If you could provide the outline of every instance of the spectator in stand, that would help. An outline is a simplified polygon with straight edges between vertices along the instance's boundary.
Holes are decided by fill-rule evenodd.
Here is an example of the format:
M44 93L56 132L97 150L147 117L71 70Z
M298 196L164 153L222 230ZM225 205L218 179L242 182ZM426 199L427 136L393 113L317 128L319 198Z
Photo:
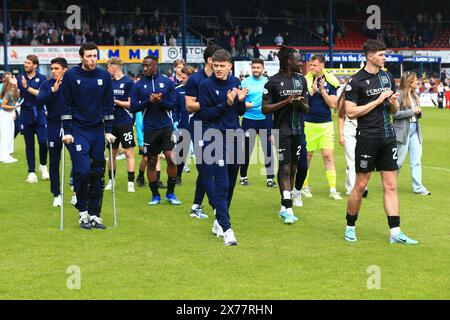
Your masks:
M256 43L256 44L253 49L253 57L256 59L260 58L261 54L260 53L259 47L259 43Z
M283 44L283 36L282 38L281 33L278 33L274 40L275 45L278 46L282 46Z
M291 44L291 38L289 34L289 32L285 32L284 38L284 42L283 42L285 46L290 46Z
M177 41L173 34L172 34L170 38L169 39L169 46L175 46L177 45Z

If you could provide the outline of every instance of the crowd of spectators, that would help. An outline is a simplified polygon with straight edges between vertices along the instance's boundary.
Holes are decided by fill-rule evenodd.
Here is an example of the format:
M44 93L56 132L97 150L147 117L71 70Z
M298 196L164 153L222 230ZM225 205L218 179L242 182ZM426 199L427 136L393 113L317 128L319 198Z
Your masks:
M9 28L8 38L12 45L78 45L84 42L93 41L100 44L137 45L141 44L160 45L176 45L180 36L178 6L173 4L159 5L141 0L124 2L101 0L94 6L87 1L78 1L83 9L83 21L81 30L70 30L65 27L65 15L62 10L71 4L65 0L43 1L18 0L10 3ZM292 39L288 31L291 27L301 25L326 41L330 32L327 21L326 1L306 2L301 5L289 6L290 10L285 10L285 0L278 0L279 6L271 6L268 0L259 1L257 6L249 4L237 6L232 5L239 0L230 0L228 8L203 12L207 6L200 6L189 7L190 14L213 14L218 20L217 32L214 38L215 42L232 52L234 56L245 55L249 47L260 45L296 45L296 39ZM362 30L370 37L385 41L388 47L424 47L431 43L436 35L445 28L450 28L450 24L444 22L444 18L450 14L443 9L429 8L425 10L420 6L403 7L397 3L393 3L383 13L383 21L381 30ZM362 1L349 7L345 2L335 8L335 22L332 29L335 38L346 37L348 28L348 19L364 20L368 17L365 12L366 2ZM280 27L276 22L275 17L282 17L283 21ZM0 22L0 36L3 36L3 23ZM275 35L268 39L262 35ZM247 17L244 23L239 17Z

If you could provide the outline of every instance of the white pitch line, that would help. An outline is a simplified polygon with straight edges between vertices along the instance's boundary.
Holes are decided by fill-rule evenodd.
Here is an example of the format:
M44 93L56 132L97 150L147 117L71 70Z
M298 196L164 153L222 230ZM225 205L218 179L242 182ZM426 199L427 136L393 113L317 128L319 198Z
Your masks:
M426 166L422 167L426 169L431 169L443 171L450 172L450 168L434 167Z

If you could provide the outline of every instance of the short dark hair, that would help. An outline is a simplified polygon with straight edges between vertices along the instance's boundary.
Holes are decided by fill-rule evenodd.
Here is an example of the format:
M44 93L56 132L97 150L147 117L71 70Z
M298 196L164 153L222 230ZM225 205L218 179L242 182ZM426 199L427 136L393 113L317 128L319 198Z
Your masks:
M251 63L252 64L260 64L264 66L264 61L262 59L258 58L254 58Z
M322 55L313 55L310 59L310 61L319 61L321 63L325 64L326 60L324 56Z
M373 39L369 39L365 42L363 46L363 50L365 54L366 55L370 53L373 53L386 50L386 44L382 41Z
M158 58L152 55L151 55L144 57L143 61L144 60L152 60L158 62Z
M39 60L37 56L35 55L28 55L27 54L26 59L31 61L34 65L39 65Z
M232 58L231 54L227 51L223 49L221 49L217 51L211 57L213 61L220 62L227 62L232 63Z
M84 55L85 51L92 50L97 50L98 52L98 48L96 44L91 42L87 42L89 43L83 43L80 47L79 52L79 54L82 58Z
M66 59L61 57L57 57L57 58L52 59L50 63L52 64L50 65L55 64L59 64L64 70L64 68L68 68L68 63Z
M208 45L203 54L204 62L206 63L208 62L208 58L212 57L215 52L223 49L219 46L215 45Z
M294 54L299 52L296 49L285 46L281 46L281 47L278 52L278 57L280 65L280 71L286 71L288 67L288 60L292 58L293 58Z

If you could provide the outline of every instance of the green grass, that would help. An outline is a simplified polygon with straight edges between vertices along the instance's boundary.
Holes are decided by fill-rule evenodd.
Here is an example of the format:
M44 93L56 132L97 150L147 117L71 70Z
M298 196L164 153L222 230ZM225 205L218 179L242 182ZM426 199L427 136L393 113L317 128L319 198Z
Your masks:
M225 247L222 241L211 235L212 219L197 221L188 216L193 197L195 173L184 174L183 185L175 191L184 204L179 208L164 204L152 209L147 204L150 196L148 188L137 190L136 194L126 194L125 161L119 161L117 198L118 228L113 228L111 192L105 192L103 216L108 227L106 231L81 231L78 227L76 210L69 204L70 196L66 194L65 231L59 231L59 210L53 208L48 181L30 185L24 183L27 174L23 138L17 137L15 155L20 161L15 164L0 164L0 232L1 236L0 259L0 299L283 299L450 299L450 273L450 198L448 192L450 177L450 111L425 109L422 123L424 138L424 183L433 194L429 198L412 194L409 171L406 167L399 177L399 193L403 230L421 243L417 246L389 245L388 228L382 205L382 193L379 175L374 173L369 186L370 192L368 199L364 200L358 224L358 243L351 244L342 240L345 223L346 201L329 200L323 164L318 153L313 160L310 181L314 197L304 200L304 208L294 209L300 220L292 226L283 225L276 214L279 207L279 190L266 188L258 166L253 165L249 175L251 187L237 186L231 209L232 224L239 242L238 247ZM65 272L70 265L79 266L81 271L81 290L69 290L66 285L69 274ZM345 163L342 147L336 145L338 190L344 193ZM367 288L368 266L377 265L381 271L381 289L372 291Z

